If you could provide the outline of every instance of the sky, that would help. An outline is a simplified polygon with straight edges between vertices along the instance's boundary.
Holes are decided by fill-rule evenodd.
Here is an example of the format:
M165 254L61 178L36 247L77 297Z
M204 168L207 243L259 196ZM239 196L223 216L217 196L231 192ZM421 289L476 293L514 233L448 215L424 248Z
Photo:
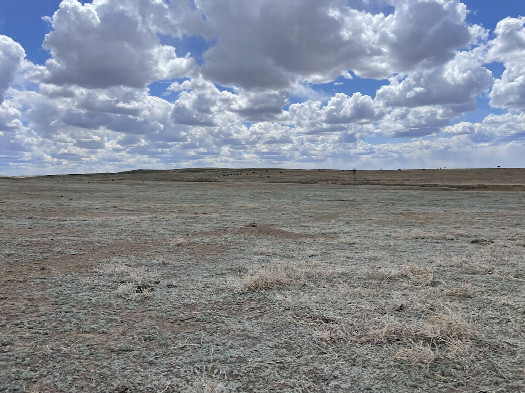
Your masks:
M91 0L0 0L0 175L22 175L109 172L143 168L162 169L193 167L254 167L366 169L525 167L525 0Z

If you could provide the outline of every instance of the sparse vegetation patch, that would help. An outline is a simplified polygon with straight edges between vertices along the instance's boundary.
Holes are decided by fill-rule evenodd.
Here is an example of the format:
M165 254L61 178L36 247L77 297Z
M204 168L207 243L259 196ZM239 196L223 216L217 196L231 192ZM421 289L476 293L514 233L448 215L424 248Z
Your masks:
M122 392L130 393L219 392L511 392L525 392L525 266L523 241L525 214L522 191L474 191L432 187L418 188L336 185L346 173L312 171L289 182L291 172L213 169L203 174L196 170L180 172L181 179L221 176L221 182L142 182L147 173L95 176L84 182L82 177L11 180L0 179L3 185L0 218L0 392ZM319 184L314 175L334 184ZM411 171L400 171L408 183ZM377 182L385 182L384 174L377 174Z

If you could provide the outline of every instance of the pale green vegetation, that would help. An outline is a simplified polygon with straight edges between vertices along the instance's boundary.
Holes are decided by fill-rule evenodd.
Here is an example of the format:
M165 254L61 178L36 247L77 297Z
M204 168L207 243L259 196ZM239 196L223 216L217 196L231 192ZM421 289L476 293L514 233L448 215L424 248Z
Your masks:
M156 182L98 183L35 181L1 183L0 292L0 391L11 392L362 392L525 392L525 210L522 191L472 191L339 186L335 185L182 183Z

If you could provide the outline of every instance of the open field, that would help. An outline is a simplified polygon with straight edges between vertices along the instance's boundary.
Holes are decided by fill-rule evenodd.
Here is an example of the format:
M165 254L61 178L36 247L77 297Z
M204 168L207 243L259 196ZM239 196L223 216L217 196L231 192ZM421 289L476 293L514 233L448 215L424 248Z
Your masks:
M304 170L265 168L232 169L224 168L196 168L194 169L162 170L139 170L117 173L106 173L39 177L43 180L58 181L107 181L162 181L185 182L274 183L365 185L436 187L445 187L459 189L512 190L520 190L525 191L525 169L521 168L463 169L429 169L407 170L356 170L355 176L352 170L332 170L326 169Z
M174 171L141 171L119 174L0 179L0 391L21 392L514 392L525 392L525 173L520 169L405 171L358 171L354 182L353 172L248 169L242 170L211 169Z

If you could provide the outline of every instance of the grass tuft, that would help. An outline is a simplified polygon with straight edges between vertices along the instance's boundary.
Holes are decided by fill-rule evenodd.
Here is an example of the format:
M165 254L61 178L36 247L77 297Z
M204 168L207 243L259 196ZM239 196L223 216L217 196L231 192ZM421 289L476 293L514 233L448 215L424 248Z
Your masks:
M479 292L479 288L469 283L466 283L459 286L447 289L443 291L443 295L448 297L463 298L474 298Z
M390 268L380 269L378 272L371 274L382 281L382 283L392 280L403 279L403 285L408 286L423 287L436 285L438 281L434 279L434 272L432 268L425 266L412 264L408 265L404 265L401 269L394 269Z
M394 359L398 359L406 361L414 366L419 365L427 365L433 362L437 359L438 355L435 349L432 348L430 344L422 342L421 341L417 342L411 341L409 347L399 350L393 357Z
M239 280L237 287L242 291L258 291L275 288L280 286L289 285L298 285L306 283L306 271L294 265L286 263L279 263L274 265L264 265L250 271Z
M433 286L436 282L434 279L434 273L432 269L428 267L424 266L414 265L406 265L401 269L401 273L407 280L404 284L415 286L421 286L419 287L428 286Z

